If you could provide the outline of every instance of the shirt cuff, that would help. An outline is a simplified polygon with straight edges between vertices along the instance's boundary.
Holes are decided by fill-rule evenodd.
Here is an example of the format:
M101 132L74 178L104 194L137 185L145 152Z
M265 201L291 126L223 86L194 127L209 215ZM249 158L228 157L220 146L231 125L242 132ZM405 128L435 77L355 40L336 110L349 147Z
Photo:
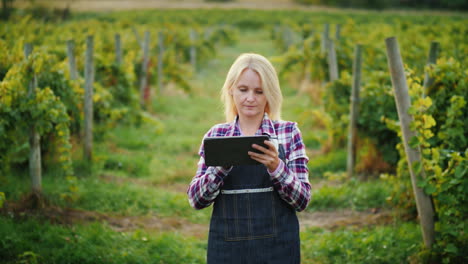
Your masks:
M280 175L283 170L284 166L284 163L281 159L280 162L276 169L272 172L270 172L267 168L267 170L271 177L276 178Z
M212 181L216 183L222 182L224 178L228 175L232 168L233 167L228 168L228 169L221 167L209 167L207 170L207 174L209 174L211 178L212 177L214 176L214 178L212 178Z
M209 167L206 172L208 176L211 180L207 187L209 192L214 194L216 195L220 187L223 183L223 179L227 176L231 169L226 169L222 167Z
M227 176L232 169L232 166L228 168L220 167L222 166L218 166L216 167L212 167L214 168L213 170L213 174L214 174L219 177L223 178Z

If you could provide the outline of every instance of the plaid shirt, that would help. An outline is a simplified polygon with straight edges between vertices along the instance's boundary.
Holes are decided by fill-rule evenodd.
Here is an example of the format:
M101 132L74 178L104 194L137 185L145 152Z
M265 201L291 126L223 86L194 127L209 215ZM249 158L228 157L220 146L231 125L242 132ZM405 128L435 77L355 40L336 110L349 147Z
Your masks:
M268 135L272 138L278 137L278 143L283 145L285 152L285 156L286 164L281 160L277 169L273 172L268 171L275 189L279 193L280 197L293 207L297 211L301 211L306 208L310 200L311 188L308 178L308 159L302 139L301 135L296 123L285 121L280 121L270 120L267 114L265 114L261 126L255 135ZM201 209L209 206L214 201L223 185L224 179L229 173L231 169L226 169L222 167L206 167L204 160L204 148L202 143L199 153L200 157L196 174L192 180L187 191L190 205L196 209ZM214 126L205 134L204 138L209 137L238 136L242 135L236 120L231 123L218 124Z

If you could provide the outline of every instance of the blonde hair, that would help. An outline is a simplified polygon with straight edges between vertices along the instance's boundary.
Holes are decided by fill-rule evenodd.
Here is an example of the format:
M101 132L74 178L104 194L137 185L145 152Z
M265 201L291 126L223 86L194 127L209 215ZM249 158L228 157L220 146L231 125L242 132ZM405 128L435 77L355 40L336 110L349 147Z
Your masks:
M227 75L225 82L221 91L221 99L224 105L225 116L227 122L232 122L238 114L232 95L230 92L234 85L237 83L240 76L246 69L250 69L256 72L260 78L263 92L266 97L267 101L266 111L272 120L280 120L282 100L283 99L276 71L271 63L264 56L253 53L245 53L240 55L232 65Z

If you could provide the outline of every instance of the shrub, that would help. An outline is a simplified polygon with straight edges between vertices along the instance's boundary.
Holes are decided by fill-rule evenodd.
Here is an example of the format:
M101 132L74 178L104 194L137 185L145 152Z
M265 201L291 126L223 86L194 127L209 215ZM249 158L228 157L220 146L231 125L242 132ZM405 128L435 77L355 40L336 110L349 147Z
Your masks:
M341 149L342 150L335 150L323 155L311 158L309 162L309 171L310 177L315 178L323 178L324 172L333 172L342 171L346 170L346 151Z

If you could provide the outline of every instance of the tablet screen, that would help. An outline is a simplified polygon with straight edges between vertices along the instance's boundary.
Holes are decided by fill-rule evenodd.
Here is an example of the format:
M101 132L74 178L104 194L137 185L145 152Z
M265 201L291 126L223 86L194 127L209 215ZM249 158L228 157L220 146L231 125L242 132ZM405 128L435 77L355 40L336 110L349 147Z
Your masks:
M250 158L248 151L260 152L252 148L252 144L257 144L262 146L268 148L264 141L269 139L269 137L265 135L260 136L248 136L226 137L220 137L204 138L205 165L210 166L224 166L224 167L236 165L256 165L260 163Z

